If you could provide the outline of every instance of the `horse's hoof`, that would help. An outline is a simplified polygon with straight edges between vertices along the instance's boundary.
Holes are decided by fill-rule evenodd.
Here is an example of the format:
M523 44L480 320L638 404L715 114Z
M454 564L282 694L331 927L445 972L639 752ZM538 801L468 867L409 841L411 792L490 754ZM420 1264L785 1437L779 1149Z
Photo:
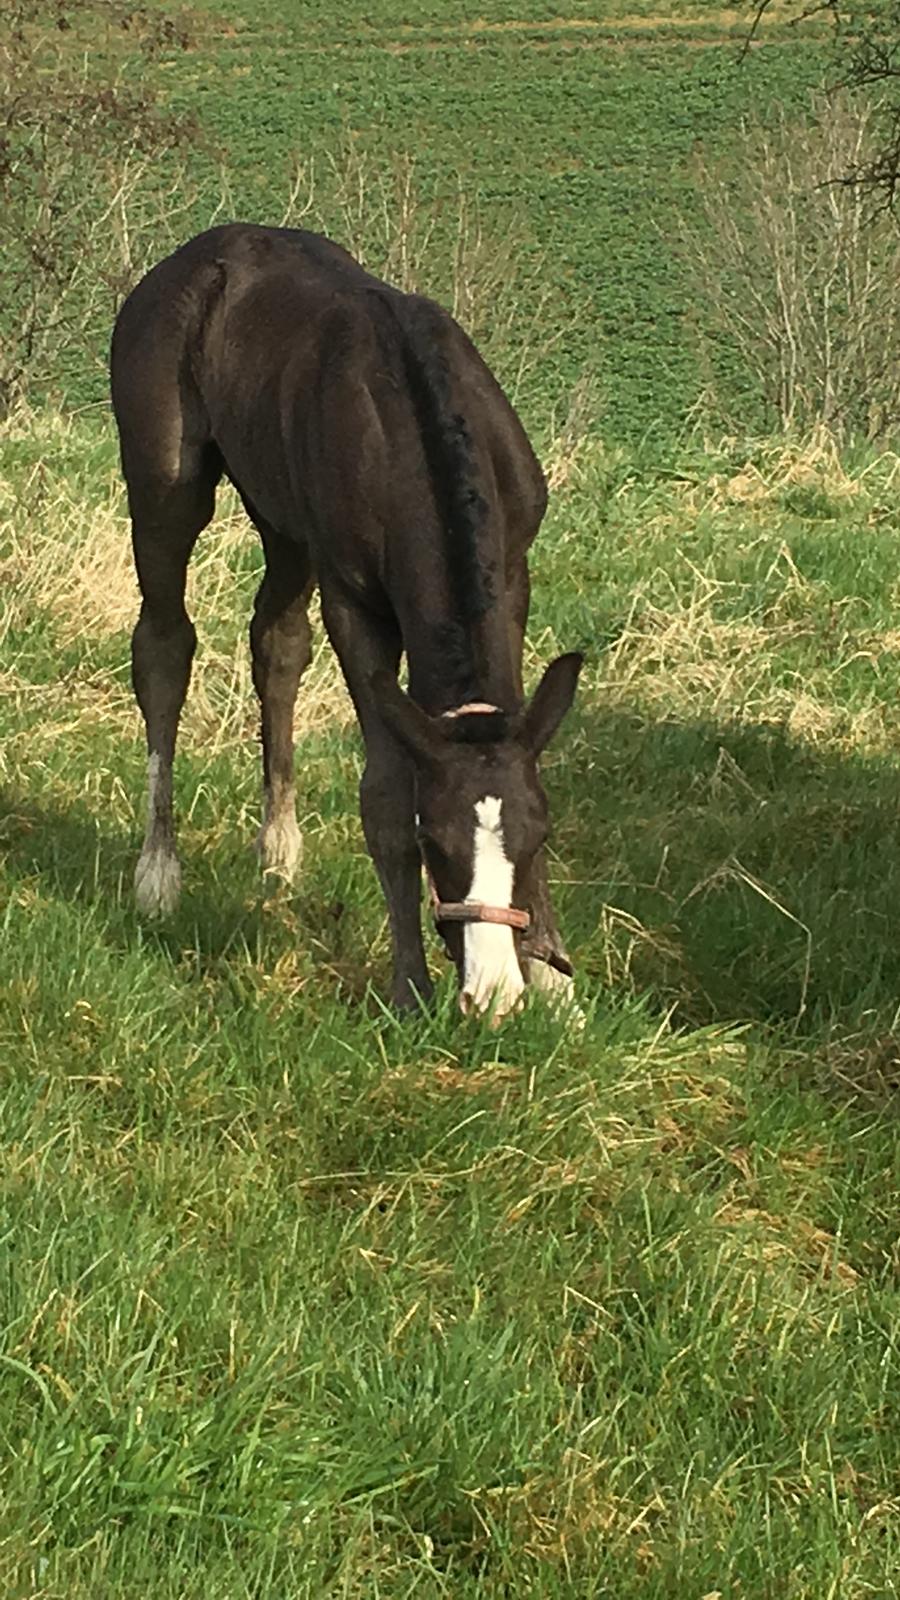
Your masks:
M412 1016L431 1006L434 996L434 989L430 978L416 983L405 981L399 985L395 986L392 998L393 1007L405 1016Z
M288 813L277 818L267 820L260 830L257 841L257 848L262 872L279 878L288 883L294 883L302 851L302 836L294 814Z

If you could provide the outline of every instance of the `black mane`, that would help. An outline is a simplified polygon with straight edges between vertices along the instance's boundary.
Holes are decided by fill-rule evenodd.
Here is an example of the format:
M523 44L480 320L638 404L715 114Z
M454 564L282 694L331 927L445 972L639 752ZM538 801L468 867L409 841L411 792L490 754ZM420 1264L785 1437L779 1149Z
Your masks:
M449 736L453 742L472 744L482 744L500 742L508 737L510 720L506 712L500 710L489 712L477 712L465 713L446 719Z
M447 571L453 593L455 614L469 645L468 628L487 613L495 601L492 564L485 560L481 538L489 508L478 482L478 464L469 425L453 404L448 361L440 342L442 331L439 317L427 301L405 302L399 322L402 329L407 375L421 429L425 451L443 521L447 548Z

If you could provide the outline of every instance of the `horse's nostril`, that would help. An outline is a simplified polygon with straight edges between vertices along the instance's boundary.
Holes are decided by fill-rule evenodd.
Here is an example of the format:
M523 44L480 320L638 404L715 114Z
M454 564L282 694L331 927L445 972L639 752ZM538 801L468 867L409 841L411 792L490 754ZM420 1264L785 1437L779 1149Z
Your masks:
M466 1016L470 1015L474 1006L474 997L469 991L462 991L459 996L459 1003L462 1014Z

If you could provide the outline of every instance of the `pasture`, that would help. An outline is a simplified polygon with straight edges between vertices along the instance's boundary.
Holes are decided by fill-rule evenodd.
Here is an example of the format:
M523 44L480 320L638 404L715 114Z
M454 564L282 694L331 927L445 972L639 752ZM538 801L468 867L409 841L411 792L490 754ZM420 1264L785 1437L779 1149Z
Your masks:
M306 854L297 890L261 891L251 844L259 819L256 717L245 637L261 557L236 502L225 493L192 563L191 606L201 640L175 768L185 893L171 921L148 927L135 916L130 883L142 828L144 757L127 665L136 594L111 422L100 404L102 319L60 353L46 403L13 409L0 436L0 1096L2 1100L0 1588L16 1600L569 1596L635 1600L863 1600L899 1586L897 1091L900 610L900 458L888 449L839 453L826 435L797 441L704 428L690 411L702 389L688 293L664 241L698 135L721 145L748 97L804 96L817 50L775 30L741 77L733 53L735 14L617 6L599 30L585 8L496 1L463 19L433 4L344 10L244 0L223 17L198 11L153 69L174 104L191 97L206 129L174 227L185 235L208 220L227 171L231 215L282 212L298 156L315 160L314 213L341 238L354 227L399 268L460 303L528 421L554 490L534 556L528 681L555 652L581 645L590 653L577 703L543 765L554 819L552 875L587 1025L566 1032L534 1005L495 1032L461 1017L445 967L435 1013L400 1022L383 1003L389 960L383 905L357 822L359 740L322 628L297 709L297 784ZM729 404L740 402L742 376L721 350ZM136 71L122 41L96 40Z

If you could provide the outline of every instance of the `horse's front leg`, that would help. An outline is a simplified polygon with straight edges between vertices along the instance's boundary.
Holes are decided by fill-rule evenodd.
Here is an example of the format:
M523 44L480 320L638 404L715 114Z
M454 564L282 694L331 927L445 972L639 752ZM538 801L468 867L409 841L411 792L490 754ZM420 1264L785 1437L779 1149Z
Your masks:
M571 964L559 931L550 895L545 856L542 851L533 863L523 898L531 913L531 927L522 937L520 955L525 981L544 995L553 1003L571 1007L574 1000L574 987Z
M392 993L394 1003L402 1008L413 1008L431 996L432 988L426 965L421 926L421 862L415 831L413 772L388 735L366 730L366 765L360 785L361 815L367 846L376 867L388 907L392 941L394 971Z
M522 886L522 902L530 908L531 926L522 939L519 952L523 976L526 982L543 994L554 1004L570 1008L575 1000L571 964L558 928L549 887L545 854L542 850L532 864L526 885ZM529 608L530 582L527 561L527 549L533 533L524 542L523 554L512 567L507 580L507 598L510 618L511 646L520 697L524 699L522 676L522 655ZM539 495L542 514L544 498Z
M397 674L401 652L400 634L394 622L374 616L343 596L322 591L323 616L357 713L366 745L366 763L360 786L361 817L367 846L378 873L388 909L393 951L393 1000L400 1008L411 1009L430 998L432 987L426 964L421 925L421 860L416 838L413 766L383 724L372 695L371 682L374 673L385 670Z

